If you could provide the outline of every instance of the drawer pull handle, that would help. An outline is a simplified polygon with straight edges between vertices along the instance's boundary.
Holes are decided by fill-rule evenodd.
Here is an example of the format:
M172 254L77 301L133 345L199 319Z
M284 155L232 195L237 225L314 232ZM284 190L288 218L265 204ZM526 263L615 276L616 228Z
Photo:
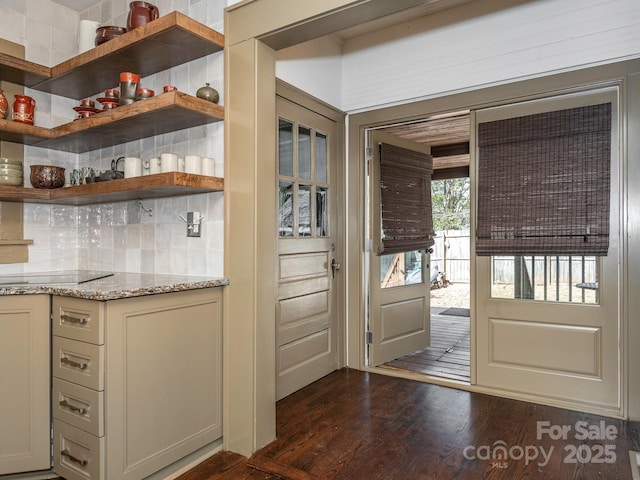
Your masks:
M77 413L81 415L85 415L87 413L88 409L84 407L78 407L71 404L66 401L68 400L60 400L59 405Z
M71 455L68 450L65 449L60 452L62 456L66 457L71 461L83 467L87 466L89 462L89 460L83 459L79 459Z
M60 360L61 363L84 370L88 367L88 362L77 362L72 360L67 357L62 357Z
M88 319L83 317L81 318L71 316L64 314L60 316L61 320L66 321L64 322L76 323L81 325L85 325L88 323Z

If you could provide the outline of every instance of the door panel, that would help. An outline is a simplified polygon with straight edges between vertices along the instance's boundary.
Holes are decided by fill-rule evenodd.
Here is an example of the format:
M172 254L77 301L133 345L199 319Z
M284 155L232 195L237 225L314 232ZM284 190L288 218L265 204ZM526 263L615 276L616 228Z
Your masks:
M619 301L619 242L620 194L617 188L620 168L618 145L617 93L615 89L604 89L598 92L591 92L502 107L476 112L476 123L611 101L613 114L611 177L610 226L610 245L607 257L596 257L598 276L596 284L596 302L591 304L529 299L499 298L495 291L492 297L492 257L476 257L477 355L477 384L543 399L547 402L608 415L621 415L623 411L622 396L620 342L621 335ZM567 288L574 288L582 280L569 277ZM532 287L541 288L540 279L532 275Z
M277 274L278 287L276 309L276 339L277 399L282 398L329 373L337 368L338 361L337 340L338 336L337 303L338 294L331 264L337 254L335 246L338 238L337 211L337 131L336 122L279 96L276 101L279 129L279 164L278 181L280 186L279 213L278 267Z
M429 253L424 251L413 253L408 252L394 255L378 255L375 248L369 253L370 271L370 314L368 327L372 337L369 347L369 366L376 366L404 355L429 346L430 340L430 291L428 283L429 261ZM424 153L430 153L430 147L375 130L370 132L369 146L374 154L370 164L371 198L370 208L371 228L370 238L375 239L380 237L381 228L380 217L380 156L378 146L381 142ZM413 273L409 273L406 260L408 255L416 255L418 266Z

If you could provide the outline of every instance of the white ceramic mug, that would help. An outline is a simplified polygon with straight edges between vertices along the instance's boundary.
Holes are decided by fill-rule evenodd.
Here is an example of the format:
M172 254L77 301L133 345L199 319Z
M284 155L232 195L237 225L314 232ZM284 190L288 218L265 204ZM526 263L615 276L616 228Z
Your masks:
M196 174L202 174L202 165L201 156L189 154L185 156L185 167L184 171L187 173Z
M201 173L204 175L211 176L215 176L215 162L214 158L204 157L201 162Z
M157 157L156 157L149 160L149 174L156 174L161 173L161 159Z
M216 158L214 162L214 176L221 178L225 177L224 176L224 160L222 159L218 159Z
M161 162L161 172L167 172L178 171L178 157L176 154L168 153L163 153L160 158Z
M142 175L142 159L135 157L124 157L124 174L125 178L137 177Z

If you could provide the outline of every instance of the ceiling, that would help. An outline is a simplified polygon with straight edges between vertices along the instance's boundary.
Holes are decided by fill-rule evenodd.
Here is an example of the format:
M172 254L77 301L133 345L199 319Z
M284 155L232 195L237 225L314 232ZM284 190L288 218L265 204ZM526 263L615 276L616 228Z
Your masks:
M432 154L434 158L434 170L467 168L469 164L470 116L467 112L439 118L429 119L381 128L381 131L406 139L431 146Z

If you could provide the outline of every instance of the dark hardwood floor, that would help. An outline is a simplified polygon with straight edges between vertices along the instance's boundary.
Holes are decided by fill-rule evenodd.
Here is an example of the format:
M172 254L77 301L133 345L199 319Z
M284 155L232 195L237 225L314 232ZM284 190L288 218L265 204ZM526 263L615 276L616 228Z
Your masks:
M629 450L640 450L640 424L453 389L435 385L348 369L342 369L277 402L277 439L256 453L248 463L277 476L264 474L246 467L245 458L226 453L216 455L180 478L180 480L244 479L343 480L451 480L547 480L631 480ZM582 439L583 430L588 429L595 437L604 427L606 438ZM553 438L546 432L566 429L566 438ZM506 458L492 458L493 453L506 452Z
M428 347L390 361L381 365L382 367L433 375L465 382L470 382L470 321L468 309L444 308L431 308L431 343Z

